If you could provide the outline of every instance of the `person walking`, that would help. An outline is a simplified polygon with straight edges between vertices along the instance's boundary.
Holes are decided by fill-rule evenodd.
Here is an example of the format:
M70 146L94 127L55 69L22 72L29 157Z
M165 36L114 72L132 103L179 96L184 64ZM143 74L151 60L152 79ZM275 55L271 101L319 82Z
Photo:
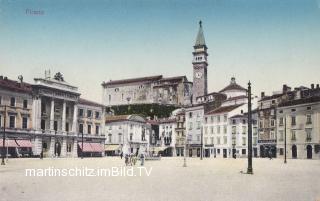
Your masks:
M123 152L120 153L120 157L122 160L123 156Z
M269 154L269 159L272 160L273 159L272 156L272 150L270 148L269 152L268 156Z
M144 166L144 161L145 157L143 153L140 154L141 166Z
M129 157L127 153L125 156L125 165L128 166L129 161Z

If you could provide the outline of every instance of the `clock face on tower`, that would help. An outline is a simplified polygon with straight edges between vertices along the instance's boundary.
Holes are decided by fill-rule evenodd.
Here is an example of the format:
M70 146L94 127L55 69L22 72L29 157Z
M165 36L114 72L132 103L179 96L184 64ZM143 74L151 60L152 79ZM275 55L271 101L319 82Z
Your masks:
M195 77L199 79L202 77L202 73L200 72L196 72Z

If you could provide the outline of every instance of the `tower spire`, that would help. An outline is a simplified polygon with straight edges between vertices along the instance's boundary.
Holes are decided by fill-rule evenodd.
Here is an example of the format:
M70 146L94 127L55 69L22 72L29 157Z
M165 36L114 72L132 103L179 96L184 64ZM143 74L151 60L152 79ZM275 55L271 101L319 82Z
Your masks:
M199 29L196 40L195 45L196 46L201 46L206 45L205 42L205 40L202 27L202 22L200 19L199 24Z

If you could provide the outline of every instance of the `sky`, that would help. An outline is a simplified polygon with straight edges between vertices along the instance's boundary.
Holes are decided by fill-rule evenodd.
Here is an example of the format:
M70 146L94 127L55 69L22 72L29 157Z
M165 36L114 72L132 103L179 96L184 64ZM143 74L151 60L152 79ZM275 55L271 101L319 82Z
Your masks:
M209 92L219 91L230 83L230 78L234 76L238 84L246 87L249 80L251 80L253 93L259 95L262 90L268 94L281 90L283 83L292 87L305 86L309 87L311 83L319 84L320 66L320 0L210 0L109 0L78 1L68 0L0 0L0 74L16 80L19 75L24 76L24 81L32 83L35 77L44 77L45 70L50 69L52 75L57 72L61 72L68 83L78 87L82 97L100 102L102 98L102 81L155 75L172 76L186 75L192 82L192 52L199 26L198 22L202 19L205 38L208 49L208 84ZM42 11L41 15L30 14L27 10Z

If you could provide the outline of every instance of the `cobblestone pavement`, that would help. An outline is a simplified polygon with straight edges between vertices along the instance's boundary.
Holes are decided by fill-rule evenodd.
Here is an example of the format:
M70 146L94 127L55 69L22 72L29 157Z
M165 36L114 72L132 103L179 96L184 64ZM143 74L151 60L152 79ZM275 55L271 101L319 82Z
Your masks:
M77 168L82 171L86 167L95 169L100 168L110 169L114 167L123 167L124 161L119 158L91 158L77 159L10 159L8 164L0 167L0 200L8 200L17 201L24 200L55 201L64 200L69 201L96 200L137 201L214 201L261 201L320 201L320 160L288 160L288 164L283 164L283 160L253 159L253 165L254 175L241 174L241 171L246 172L247 163L246 159L205 159L201 161L197 158L187 159L187 167L183 167L183 158L163 158L159 161L146 161L145 169L141 169L143 174L141 176L138 168L133 169L136 176L70 176L25 176L26 168L59 169L59 170ZM149 177L143 170L152 170ZM41 174L41 170L37 170L36 174Z

